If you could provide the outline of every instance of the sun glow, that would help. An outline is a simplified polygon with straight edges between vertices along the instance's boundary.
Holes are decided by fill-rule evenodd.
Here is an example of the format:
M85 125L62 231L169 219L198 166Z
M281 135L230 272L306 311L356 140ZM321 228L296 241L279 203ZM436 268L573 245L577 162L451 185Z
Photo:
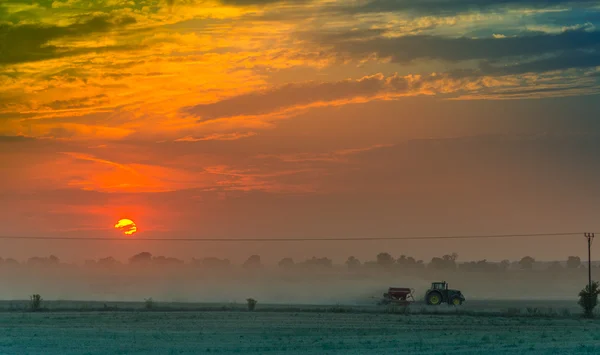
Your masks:
M137 232L137 227L135 223L132 220L128 219L121 219L115 224L114 228L119 230L125 234L126 235L131 235Z

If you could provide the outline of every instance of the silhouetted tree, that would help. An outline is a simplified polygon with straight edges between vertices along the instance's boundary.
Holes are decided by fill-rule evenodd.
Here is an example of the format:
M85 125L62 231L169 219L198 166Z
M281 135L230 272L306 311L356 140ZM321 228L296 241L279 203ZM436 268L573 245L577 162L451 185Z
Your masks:
M97 264L101 266L108 267L116 266L117 265L121 263L115 259L111 256L103 258L102 258L97 261Z
M278 266L284 268L288 269L293 267L294 266L294 262L293 259L288 257L289 258L283 258L283 259L279 261Z
M140 263L151 263L152 259L152 254L148 252L142 252L140 253L135 255L128 259L131 264Z
M534 262L535 264L535 259L529 256L524 256L519 262L521 269L531 270L533 267Z
M569 256L567 260L567 267L570 269L575 269L580 267L581 265L581 261L580 257L576 256Z
M396 263L402 267L413 268L419 268L424 267L423 262L422 260L416 260L416 259L412 257L408 257L404 255L401 255L396 261Z
M261 267L261 259L259 255L252 255L244 262L243 267L246 268L257 268Z
M430 268L438 270L454 270L457 268L456 263L458 256L456 253L454 253L450 255L445 255L441 258L437 257L432 258L432 259L429 265Z
M377 264L384 267L389 267L393 265L395 261L393 257L388 253L379 253L377 256Z
M509 269L510 265L511 264L509 260L505 259L500 262L500 269L503 271L507 271Z
M350 256L345 263L348 268L348 269L353 270L360 268L361 264L360 260L354 257L355 256Z
M598 295L600 294L599 283L595 281L591 285L591 289L589 284L587 285L580 291L578 304L583 308L585 317L592 318L594 317L593 311L597 304Z

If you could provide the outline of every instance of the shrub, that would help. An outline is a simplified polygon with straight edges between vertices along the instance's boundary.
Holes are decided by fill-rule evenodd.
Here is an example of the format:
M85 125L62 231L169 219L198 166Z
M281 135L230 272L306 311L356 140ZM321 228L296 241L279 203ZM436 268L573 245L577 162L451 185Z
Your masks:
M38 294L34 294L30 296L30 310L33 311L37 311L41 310L42 299L40 295Z
M256 300L252 298L249 298L245 301L247 301L248 310L250 311L254 311L255 307L257 303L257 301Z
M584 316L592 319L594 315L593 310L597 306L598 298L598 294L600 294L599 286L599 282L592 282L590 290L590 285L586 285L584 289L579 292L579 299L578 303L582 308L584 312Z
M145 307L145 309L150 310L154 308L154 302L152 298L150 297L151 298L144 299Z

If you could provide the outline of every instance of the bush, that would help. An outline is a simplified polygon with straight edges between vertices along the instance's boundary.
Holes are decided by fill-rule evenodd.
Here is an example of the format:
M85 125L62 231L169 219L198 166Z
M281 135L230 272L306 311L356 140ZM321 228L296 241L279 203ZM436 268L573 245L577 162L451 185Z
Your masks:
M592 319L594 315L593 310L597 306L598 298L598 294L600 294L599 286L599 282L592 282L590 290L590 285L586 285L584 289L579 292L579 299L578 303L582 308L584 312L584 316Z
M150 310L154 308L154 302L152 298L150 297L151 298L144 299L145 307L145 309Z
M40 295L38 294L34 294L30 296L30 310L33 311L37 311L41 310L42 299Z
M252 298L248 298L247 301L248 310L250 311L254 311L255 307L257 303L257 301L256 300Z

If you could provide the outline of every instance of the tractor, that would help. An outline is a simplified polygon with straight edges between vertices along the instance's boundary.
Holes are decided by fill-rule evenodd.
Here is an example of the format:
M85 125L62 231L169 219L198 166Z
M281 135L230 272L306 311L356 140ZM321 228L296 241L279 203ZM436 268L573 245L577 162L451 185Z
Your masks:
M462 293L458 290L448 289L448 283L444 281L440 282L432 282L431 287L426 293L425 300L428 305L438 305L442 303L446 303L449 305L459 306L466 300Z

